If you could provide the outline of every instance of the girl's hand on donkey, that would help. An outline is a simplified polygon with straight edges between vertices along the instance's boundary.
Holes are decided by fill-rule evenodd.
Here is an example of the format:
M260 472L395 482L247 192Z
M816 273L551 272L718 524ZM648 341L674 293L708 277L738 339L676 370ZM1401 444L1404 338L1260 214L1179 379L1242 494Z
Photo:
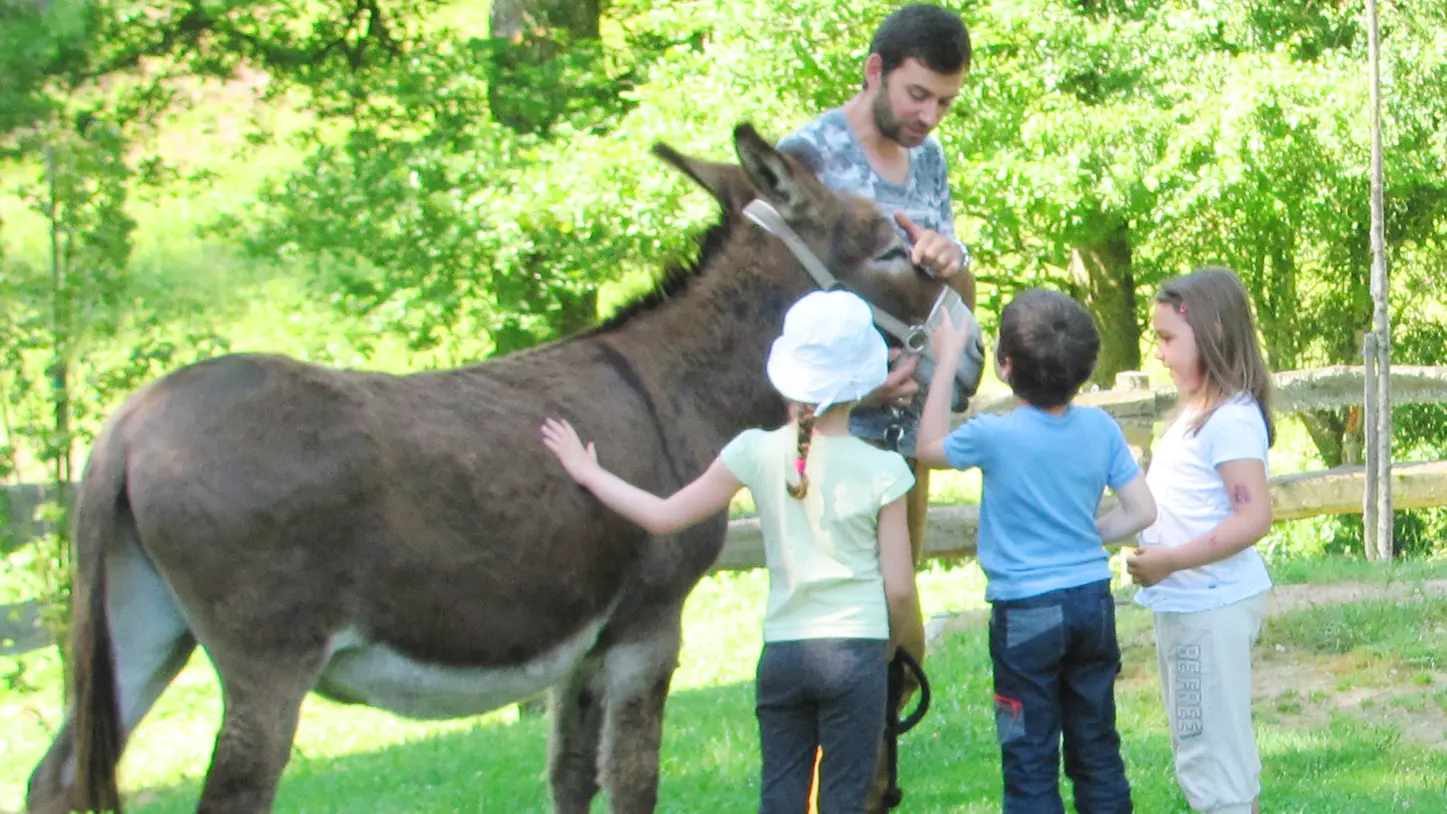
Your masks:
M584 446L572 425L565 420L548 418L541 427L543 443L553 452L569 475L576 481L581 482L592 472L599 468L595 446L591 441Z

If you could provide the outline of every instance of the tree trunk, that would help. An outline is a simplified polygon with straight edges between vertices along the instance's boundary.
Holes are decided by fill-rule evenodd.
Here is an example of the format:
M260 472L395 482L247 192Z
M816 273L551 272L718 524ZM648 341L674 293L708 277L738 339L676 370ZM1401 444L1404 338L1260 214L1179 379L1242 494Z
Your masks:
M1346 425L1340 410L1318 410L1301 414L1302 421L1326 467L1331 468L1347 463L1360 463L1360 444L1356 445L1354 453L1358 460L1348 461L1347 454L1351 451L1344 442Z
M539 86L533 79L553 60L582 43L598 43L601 0L492 0L490 19L494 49L489 87L489 99L494 119L517 132L528 133L546 130L566 106L566 99L556 98L566 88Z
M1111 387L1118 372L1140 370L1141 360L1140 350L1141 330L1136 314L1135 290L1128 230L1121 225L1098 241L1078 247L1071 252L1070 274L1080 297L1095 319L1101 335L1101 351L1092 380L1103 388Z
M557 337L565 337L591 327L596 323L597 311L597 292L595 288L574 296L564 296L561 308L549 320Z

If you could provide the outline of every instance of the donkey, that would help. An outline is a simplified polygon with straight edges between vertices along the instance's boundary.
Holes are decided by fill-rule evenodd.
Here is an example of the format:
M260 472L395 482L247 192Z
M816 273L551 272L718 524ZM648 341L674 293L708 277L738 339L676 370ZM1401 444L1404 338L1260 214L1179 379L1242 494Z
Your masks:
M553 688L548 775L555 813L582 814L602 789L614 814L654 811L664 705L679 650L681 605L723 547L724 515L671 538L656 538L609 512L565 475L537 441L544 416L567 416L620 475L655 492L672 492L702 472L728 439L746 427L782 423L786 407L764 378L765 355L788 306L815 285L787 246L740 214L754 198L767 200L840 281L888 314L915 325L929 312L942 284L911 264L906 246L868 201L831 192L743 124L733 134L740 167L691 159L660 143L653 152L711 192L724 210L692 268L673 267L655 292L597 329L563 341L461 369L400 376L328 369L273 355L231 355L182 368L138 391L109 421L90 455L75 506L74 673L65 725L29 780L27 807L33 814L120 809L115 767L129 735L200 643L214 664L224 695L224 714L197 810L230 814L270 811L292 747L300 706L308 692L422 719L475 715Z

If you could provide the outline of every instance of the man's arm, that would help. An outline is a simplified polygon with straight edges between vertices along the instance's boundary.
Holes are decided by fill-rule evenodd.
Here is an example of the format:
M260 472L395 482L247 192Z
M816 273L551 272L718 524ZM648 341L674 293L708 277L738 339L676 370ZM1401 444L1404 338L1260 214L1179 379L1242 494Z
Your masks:
M921 197L917 205L932 212L928 220L934 222L936 229L928 229L916 223L903 213L896 213L895 220L906 233L912 245L912 261L945 278L973 312L976 302L976 289L973 275L970 270L970 251L955 234L952 196L949 184L948 171L942 148L936 141L930 141L928 150L922 153L919 170L923 175L916 181Z
M968 247L957 236L955 231L951 191L946 170L945 176L942 180L941 217L942 235L958 247L962 255L959 271L948 278L948 282L960 295L966 306L973 312L976 304L976 284L971 266L972 256ZM942 159L941 165L945 166Z

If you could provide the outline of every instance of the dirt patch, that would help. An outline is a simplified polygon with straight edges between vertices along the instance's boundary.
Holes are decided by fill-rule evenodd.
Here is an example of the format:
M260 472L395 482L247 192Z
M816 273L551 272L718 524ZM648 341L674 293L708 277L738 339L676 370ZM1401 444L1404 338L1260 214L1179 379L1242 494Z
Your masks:
M1258 653L1254 663L1253 695L1259 716L1276 718L1291 728L1309 728L1327 723L1333 715L1345 714L1363 722L1397 727L1404 740L1447 751L1447 673L1374 663L1362 653L1349 653L1321 658L1293 652L1289 646L1279 644ZM1347 583L1278 586L1273 592L1268 616L1280 616L1326 606L1366 601L1387 601L1404 604L1447 595L1447 579L1408 583Z
M1373 665L1351 663L1352 655L1329 658L1299 658L1284 649L1259 655L1253 666L1253 699L1258 718L1273 719L1290 729L1309 729L1325 725L1336 715L1345 715L1368 724L1396 726L1404 740L1447 751L1447 673L1419 672L1390 668L1373 672Z
M1268 615L1272 616L1307 610L1317 607L1369 600L1409 601L1427 596L1447 595L1447 578L1409 583L1369 583L1347 582L1316 585L1312 584L1282 585L1273 589Z

